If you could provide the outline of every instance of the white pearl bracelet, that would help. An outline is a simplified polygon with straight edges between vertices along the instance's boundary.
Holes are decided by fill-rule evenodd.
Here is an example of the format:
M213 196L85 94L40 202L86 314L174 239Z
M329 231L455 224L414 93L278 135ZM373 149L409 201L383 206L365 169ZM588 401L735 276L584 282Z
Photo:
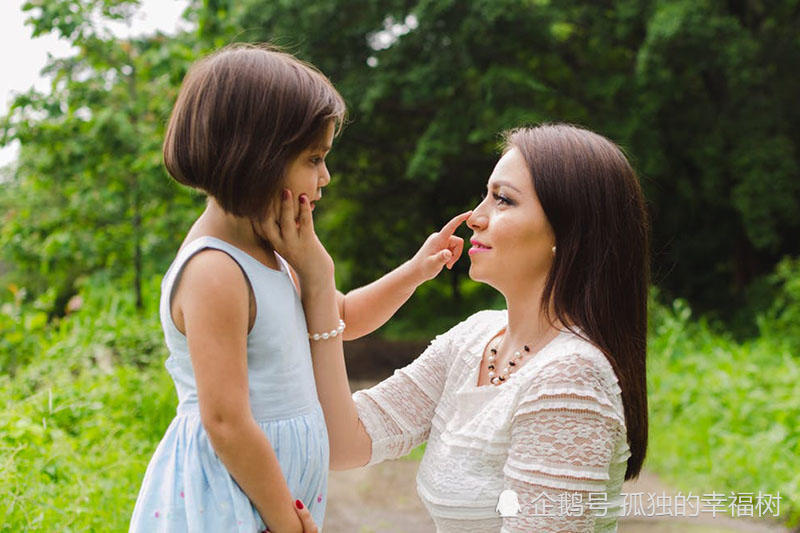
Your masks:
M309 334L309 338L315 341L326 340L330 338L334 338L339 335L342 334L345 328L345 322L340 318L338 328L334 329L329 332Z

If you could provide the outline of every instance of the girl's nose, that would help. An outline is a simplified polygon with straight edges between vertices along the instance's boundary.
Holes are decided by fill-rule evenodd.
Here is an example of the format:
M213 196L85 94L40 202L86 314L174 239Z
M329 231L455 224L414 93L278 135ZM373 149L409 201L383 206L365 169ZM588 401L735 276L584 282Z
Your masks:
M319 184L320 188L327 186L331 182L331 177L329 172L325 163L323 163L321 171L319 177Z

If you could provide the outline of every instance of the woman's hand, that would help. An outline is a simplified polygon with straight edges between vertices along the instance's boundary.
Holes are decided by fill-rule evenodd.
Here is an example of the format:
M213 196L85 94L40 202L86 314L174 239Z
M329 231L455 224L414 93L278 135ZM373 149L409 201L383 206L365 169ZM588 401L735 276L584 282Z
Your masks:
M309 510L303 505L302 501L296 499L295 505L295 509L302 523L303 527L303 533L318 533L318 527L314 522Z
M318 527L314 522L309 510L304 506L301 500L295 500L295 510L302 524L303 529L303 533L318 533ZM271 533L270 529L266 529L263 533Z
M297 273L304 290L324 287L333 283L334 263L315 233L309 199L304 193L299 199L299 214L295 209L295 204L290 190L284 188L280 202L271 204L266 216L255 228L260 236L268 240L277 253L287 260Z
M455 230L471 215L471 210L458 215L452 219L439 231L430 235L416 254L409 262L421 281L427 281L436 277L444 265L450 270L460 256L463 250L463 239L454 235Z

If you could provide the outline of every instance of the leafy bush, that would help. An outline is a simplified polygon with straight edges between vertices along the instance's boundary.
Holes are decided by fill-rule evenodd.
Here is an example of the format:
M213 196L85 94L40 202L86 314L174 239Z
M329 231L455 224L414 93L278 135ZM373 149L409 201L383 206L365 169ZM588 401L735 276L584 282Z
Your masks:
M757 321L761 337L770 337L777 342L783 342L791 352L796 356L800 355L800 259L785 258L778 265L774 274L769 277L769 281L777 288L771 307L768 312L759 317Z
M165 356L158 319L151 308L144 314L136 313L132 297L122 296L116 287L84 285L84 308L76 313L35 331L24 324L35 322L36 310L23 314L19 328L25 338L4 339L9 347L26 350L26 364L18 366L16 374L0 377L0 396L4 404L0 414L0 508L0 522L3 530L24 531L57 528L61 531L120 531L126 528L147 462L173 415L176 401L170 379L162 364ZM157 301L156 280L152 280L148 287L148 302ZM10 360L5 349L2 353L4 363Z
M646 466L660 473L675 486L696 492L762 492L782 495L781 516L794 525L800 523L800 402L800 360L789 351L785 338L768 335L737 344L729 335L714 333L704 319L694 321L688 305L683 300L676 300L671 309L655 304L651 305L651 334L649 340L648 377L651 437ZM795 342L799 333L794 330Z

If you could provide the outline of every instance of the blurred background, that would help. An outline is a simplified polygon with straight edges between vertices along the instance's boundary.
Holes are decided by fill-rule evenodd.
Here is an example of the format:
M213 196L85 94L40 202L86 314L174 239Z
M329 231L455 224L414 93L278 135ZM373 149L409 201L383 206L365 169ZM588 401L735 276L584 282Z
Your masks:
M0 530L118 531L126 528L146 464L174 413L176 398L163 364L166 354L157 313L160 281L190 225L204 208L204 197L171 181L162 165L161 146L165 125L187 67L201 56L232 41L272 42L321 68L347 100L349 119L328 160L333 180L315 214L317 231L336 261L337 285L345 291L365 284L411 257L426 237L454 215L476 205L498 155L499 134L509 127L551 121L571 122L599 132L621 145L639 174L652 219L652 283L648 371L651 431L646 471L671 491L781 494L780 510L767 518L791 528L800 525L800 106L800 2L796 0L239 0L34 0L4 2L3 89L6 99L0 129L0 375ZM346 346L354 389L377 381L414 358L428 341L478 309L505 305L493 290L470 281L464 260L420 288L394 320L373 335ZM334 489L368 481L333 476L328 531L426 531L427 525L392 525L381 518L405 508L398 498L383 501L374 522L345 522ZM369 479L414 502L413 471L423 449L417 449L397 467L409 471L401 491L388 470L374 470ZM29 81L14 74L39 65L42 75ZM377 492L371 484L355 507Z

